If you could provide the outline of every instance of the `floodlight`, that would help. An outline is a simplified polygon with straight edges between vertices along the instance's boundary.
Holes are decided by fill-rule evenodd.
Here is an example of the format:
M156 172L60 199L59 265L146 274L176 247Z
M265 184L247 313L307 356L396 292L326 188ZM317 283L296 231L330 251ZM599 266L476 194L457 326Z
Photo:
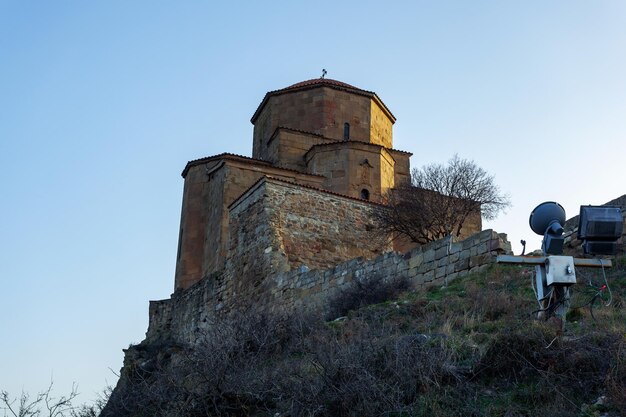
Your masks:
M617 249L617 241L621 236L623 232L623 218L620 206L581 206L580 213L578 231L578 238L583 241L583 250L585 254L612 255L616 253Z
M561 205L555 202L544 202L537 206L532 212L529 219L531 229L536 233L543 236L542 249L545 255L559 255L563 253L563 246L564 240L563 235L563 225L565 222L565 210Z

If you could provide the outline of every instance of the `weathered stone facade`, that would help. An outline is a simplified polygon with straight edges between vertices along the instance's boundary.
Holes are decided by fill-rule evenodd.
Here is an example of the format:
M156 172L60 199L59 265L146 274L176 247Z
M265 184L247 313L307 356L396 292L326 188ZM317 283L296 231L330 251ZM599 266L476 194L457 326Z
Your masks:
M226 264L227 273L235 277L246 277L252 270L256 276L267 277L275 273L303 267L310 269L326 269L350 259L362 257L368 260L393 249L385 235L376 233L370 219L370 212L374 209L371 203L315 189L307 188L277 179L264 177L260 180L235 202L230 206L230 257Z
M275 167L266 162L229 154L223 154L217 156L190 162L183 173L185 179L175 282L175 288L184 289L206 276L223 268L226 260L228 248L228 206L232 203L262 176L267 175L293 182L314 187L321 187L324 177Z
M241 266L234 278L243 286L246 281L258 286L257 278L303 266L310 268L328 268L352 258L361 257L368 259L390 250L409 250L416 244L395 240L392 246L389 236L372 233L370 222L372 208L385 201L388 191L410 178L409 152L392 149L392 128L395 118L376 94L334 80L318 79L295 84L284 89L267 93L252 118L254 133L252 158L229 154L222 154L189 162L181 174L185 180L174 290L181 291L214 274L228 275L229 265ZM479 213L477 222L467 222L468 235L481 229ZM273 240L271 245L261 248L262 242Z
M382 101L375 93L363 90L342 82L326 79L315 79L295 84L280 90L268 92L250 121L255 125L254 136L253 157L271 161L272 157L267 151L265 144L278 127L287 127L298 130L318 134L324 137L344 140L346 122L349 126L349 139L380 145L387 148L392 148L392 128L395 118Z
M228 154L222 154L189 162L181 175L185 179L175 280L175 290L182 290L204 278L223 269L229 255L229 206L262 177L267 176L287 181L304 187L303 192L319 189L374 202L383 202L386 192L400 182L409 180L410 170L409 161L410 153L392 149L392 128L395 118L376 94L334 80L316 79L267 93L252 119L254 130L252 158ZM295 246L286 248L287 253L299 251ZM335 251L346 252L341 247L336 245ZM345 243L348 248L359 242ZM346 211L335 206L333 211Z
M479 272L493 263L498 254L511 254L511 247L504 234L499 234L491 230L486 230L460 241L447 238L414 249L406 253L388 252L371 259L355 258L326 269L310 269L303 264L299 268L281 269L281 262L272 263L283 255L274 249L279 242L275 236L267 239L256 250L266 255L265 268L274 272L263 276L249 277L260 281L238 281L244 264L251 259L238 261L239 266L233 265L225 271L211 276L195 284L185 291L176 294L170 299L150 302L150 317L147 340L152 341L165 338L192 344L212 321L212 317L227 311L239 302L251 303L270 310L283 308L308 310L323 315L332 296L355 280L371 277L376 277L383 280L405 275L416 290L435 285L441 286L470 273ZM245 210L255 210L261 217L262 205L253 203ZM263 246L267 244L272 250L266 252ZM264 187L259 187L253 193L259 193ZM254 233L269 233L267 229ZM282 192L289 192L287 186Z

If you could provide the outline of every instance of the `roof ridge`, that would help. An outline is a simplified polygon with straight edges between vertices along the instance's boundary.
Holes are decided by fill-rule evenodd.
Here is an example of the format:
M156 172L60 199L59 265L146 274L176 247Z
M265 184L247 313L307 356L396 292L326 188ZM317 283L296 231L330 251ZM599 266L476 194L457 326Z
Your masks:
M293 84L287 87L267 92L252 116L250 121L254 124L260 112L271 96L300 91L318 87L327 87L352 93L365 96L375 100L380 106L391 118L394 123L396 121L395 117L375 92L362 89L340 81L324 78L319 78L317 79L312 79Z
M283 88L281 89L271 91L268 93L273 93L280 92L288 90L295 89L317 85L326 85L340 87L357 90L371 94L375 94L374 92L356 87L350 84L336 80L327 78L318 78L314 79L311 79L299 82Z
M320 188L314 187L309 185L305 185L290 181L279 178L269 175L263 175L249 187L231 203L228 207L229 210L245 195L263 181L270 180L284 183L307 189L309 189L336 196L356 201L377 206L388 207L388 205L369 200L366 200L344 194L339 193Z
M351 143L367 144L365 145L375 146L386 149L386 150L391 151L402 153L410 155L413 155L413 153L406 151L386 147L382 145L364 141L354 140L342 141L344 140L337 140L333 142L312 145L308 152L315 147L320 147L327 146L353 142Z
M242 159L251 162L267 166L267 167L296 173L316 177L322 177L324 175L314 174L274 164L268 161L231 153L225 152L219 154L189 161L186 165L181 174L182 177L185 178L190 168L197 165L214 160L221 159Z
M276 133L276 131L281 130L279 129L285 130L312 135L331 140L336 140L332 138L330 138L321 134L310 131L303 130L290 127L282 125L278 125L272 135L273 137Z

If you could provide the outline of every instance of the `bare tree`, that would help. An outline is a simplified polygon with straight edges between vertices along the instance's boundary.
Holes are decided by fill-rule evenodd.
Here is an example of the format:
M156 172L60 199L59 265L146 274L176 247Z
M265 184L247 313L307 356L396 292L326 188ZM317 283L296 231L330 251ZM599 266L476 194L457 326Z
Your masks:
M36 417L40 416L55 417L60 417L69 416L75 409L72 402L78 394L76 385L73 386L71 392L65 396L55 397L52 392L53 384L51 382L47 389L32 397L28 393L22 392L18 402L17 398L12 399L8 392L4 391L0 391L0 409L4 410L5 416L24 417Z
M387 194L387 207L382 207L375 212L375 220L383 230L408 237L412 241L422 244L448 236L460 236L464 227L472 217L489 220L494 218L504 209L510 205L508 197L502 193L494 181L494 177L470 160L460 158L456 154L445 164L432 164L413 170L410 184L401 184Z
M74 402L79 394L77 384L73 385L71 391L66 395L56 396L53 392L53 382L51 382L47 388L33 396L26 392L22 392L19 398L13 397L6 391L0 391L0 411L3 411L2 417L98 417L108 399L111 389L110 387L104 390L103 394L91 405L84 404L80 406L75 406Z

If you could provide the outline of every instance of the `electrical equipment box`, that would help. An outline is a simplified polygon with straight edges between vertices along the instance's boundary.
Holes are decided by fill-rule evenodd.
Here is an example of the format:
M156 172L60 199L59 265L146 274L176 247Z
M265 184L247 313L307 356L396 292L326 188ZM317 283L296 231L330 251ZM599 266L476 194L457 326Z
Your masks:
M576 279L574 261L573 257L567 256L548 256L546 260L546 282L548 286L555 284L566 285L576 284Z

